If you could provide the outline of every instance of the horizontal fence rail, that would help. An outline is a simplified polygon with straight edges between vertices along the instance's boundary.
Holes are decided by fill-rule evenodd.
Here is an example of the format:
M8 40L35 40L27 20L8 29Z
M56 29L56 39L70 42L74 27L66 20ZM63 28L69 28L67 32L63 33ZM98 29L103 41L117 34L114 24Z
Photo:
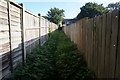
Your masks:
M26 58L27 53L29 53L40 44L42 44L46 42L49 37L49 28L51 25L52 29L52 33L53 32L59 27L57 25L47 20L40 16L37 16L32 13L24 8L23 4L17 4L11 1L8 2L7 0L0 0L0 79L4 78L6 76L13 71L16 67L18 62L23 62L23 64L25 64Z
M83 53L84 58L85 58L88 65L90 69L93 69L97 78L120 78L120 11L114 11L114 12L106 14L89 19L87 18L82 19L70 25L63 28L63 29L65 33L71 40L72 41L77 44L78 49Z

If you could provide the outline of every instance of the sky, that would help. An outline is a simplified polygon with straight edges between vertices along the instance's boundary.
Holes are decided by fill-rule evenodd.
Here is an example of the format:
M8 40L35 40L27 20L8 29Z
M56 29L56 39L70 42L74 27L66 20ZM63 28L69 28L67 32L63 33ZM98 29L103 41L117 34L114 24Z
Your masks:
M11 0L17 3L23 3L25 8L26 9L32 12L37 15L39 12L42 16L46 16L48 11L49 11L50 8L54 8L55 7L60 9L64 9L65 11L65 18L75 18L78 14L80 11L80 6L81 8L84 4L85 6L85 3L90 2L94 2L99 4L103 4L104 8L105 7L110 3L114 3L120 1L120 0Z

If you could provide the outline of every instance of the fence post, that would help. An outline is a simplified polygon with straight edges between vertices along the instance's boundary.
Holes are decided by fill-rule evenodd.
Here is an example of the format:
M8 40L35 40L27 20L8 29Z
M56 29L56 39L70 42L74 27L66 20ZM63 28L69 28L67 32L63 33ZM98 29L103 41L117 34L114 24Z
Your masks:
M39 18L39 44L41 44L41 14L40 13L38 14Z
M20 5L22 6L21 13L21 23L22 35L22 60L24 66L26 62L26 52L25 39L25 14L24 5L21 3Z
M9 28L9 34L10 46L10 51L9 60L10 60L9 64L11 73L13 72L13 66L12 55L13 51L12 53L12 47L11 34L11 21L10 8L10 2L8 0L7 4L8 8L8 22L9 26L8 24Z

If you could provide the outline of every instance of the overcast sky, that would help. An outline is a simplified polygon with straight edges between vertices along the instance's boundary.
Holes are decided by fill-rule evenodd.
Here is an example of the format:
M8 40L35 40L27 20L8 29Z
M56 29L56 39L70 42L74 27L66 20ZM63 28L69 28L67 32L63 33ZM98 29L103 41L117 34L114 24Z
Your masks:
M77 15L80 11L80 6L81 8L84 4L85 6L85 3L90 2L94 2L100 4L104 4L102 5L106 7L109 3L114 3L120 1L120 0L11 0L18 3L24 3L25 8L34 13L37 15L39 13L41 13L42 16L45 16L46 15L48 10L51 8L57 7L58 8L66 10L65 11L65 18L73 18L77 16Z

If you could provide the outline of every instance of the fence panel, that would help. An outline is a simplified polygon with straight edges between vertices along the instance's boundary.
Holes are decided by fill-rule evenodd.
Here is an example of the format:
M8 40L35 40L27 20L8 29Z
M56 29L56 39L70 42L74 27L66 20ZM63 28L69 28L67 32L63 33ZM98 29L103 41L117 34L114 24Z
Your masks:
M22 37L21 22L21 18L20 20L21 16L21 12L20 8L17 7L11 4L10 5L10 21L11 19L10 23L11 21L10 26L10 28L11 32L10 30L11 34L10 32L11 37L10 35L11 41L11 46L12 54L11 52L12 56L11 54L12 58L12 64L13 68L16 68L17 64L18 61L22 62Z
M9 67L9 61L10 49L10 45L9 32L8 17L8 9L7 11L8 7L7 2L5 0L1 0L0 3L0 79L1 79L3 75L3 77L6 76L9 72L10 74L10 68L9 70L10 65Z
M40 37L39 39L40 34L40 30L39 21L39 17L34 15L30 12L26 10L25 11L25 38L26 42L25 40L26 48L26 52L28 53L32 51L39 43L39 41Z
M46 29L45 26L46 28L45 22L46 24L46 20L45 19L41 17L41 39L40 37L41 44L45 42L45 34L46 36L45 29Z
M77 44L78 50L83 53L83 55L85 58L89 68L93 69L95 71L95 75L99 78L120 78L119 67L120 66L119 61L120 61L118 57L119 57L119 38L120 33L119 29L120 23L119 25L120 18L119 13L120 15L119 11L112 11L114 12L110 13L99 16L86 20L87 19L82 19L68 26L64 27L65 34L76 44ZM70 31L71 33L71 34L69 33ZM71 35L71 37L68 36Z
M35 15L29 11L25 10L23 4L21 4L19 5L11 1L4 0L0 0L0 79L4 78L5 77L10 73L16 68L18 62L22 62L25 63L26 56L26 52L28 53L30 52L40 44L42 44L44 42L48 39L49 29L50 23L49 21L45 19ZM57 25L51 22L53 29L52 31L54 31L58 28ZM45 22L41 24L42 18L44 21ZM41 39L41 43L40 43L40 39ZM40 37L45 36L42 38ZM44 24L43 26L41 25Z

